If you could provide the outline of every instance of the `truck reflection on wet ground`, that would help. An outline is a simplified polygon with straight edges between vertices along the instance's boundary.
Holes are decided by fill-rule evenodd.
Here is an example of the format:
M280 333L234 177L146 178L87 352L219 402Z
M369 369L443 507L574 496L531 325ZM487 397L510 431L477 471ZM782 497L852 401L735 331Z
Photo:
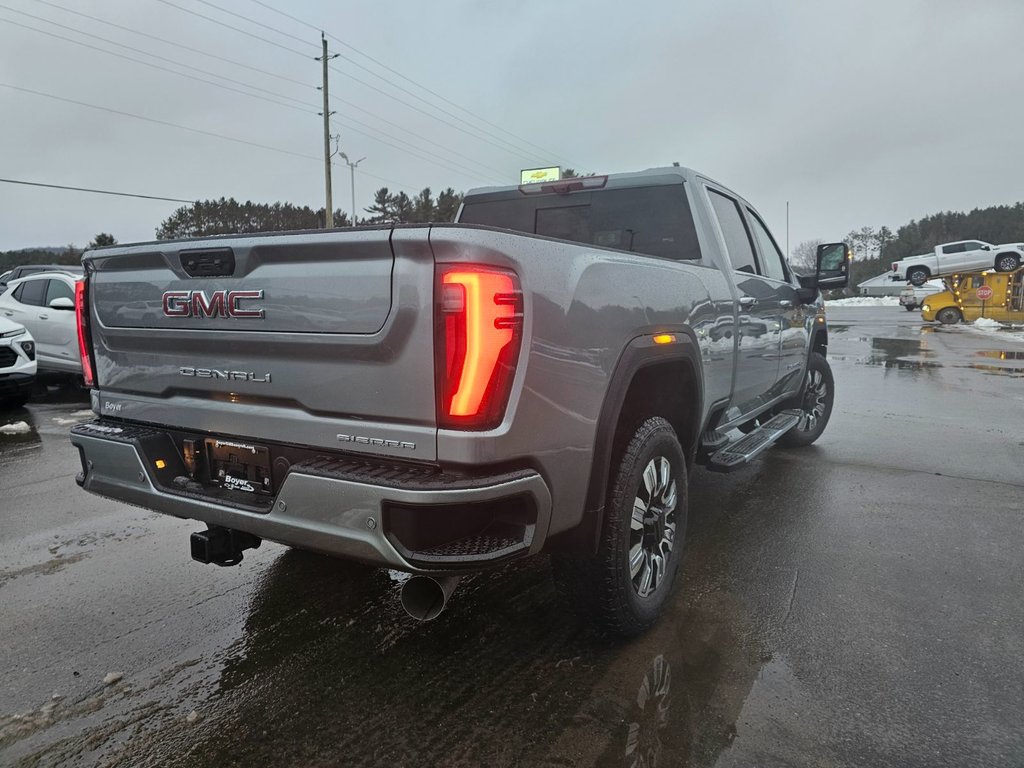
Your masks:
M796 595L795 570L773 565L772 589L761 583L748 592L750 569L761 570L763 498L788 498L781 525L798 527L828 493L817 482L805 483L799 499L791 493L796 468L782 464L736 484L698 470L689 552L671 612L648 634L626 644L607 641L571 612L551 580L546 562L527 563L467 580L438 621L413 625L398 606L397 587L387 574L300 552L286 552L268 569L251 603L243 640L229 652L214 693L202 706L205 720L191 730L193 742L185 754L161 758L164 765L242 765L262 763L384 765L655 765L711 765L735 740L740 716L764 665L772 660L770 634L788 620ZM755 721L766 713L747 711L746 717ZM767 513L779 524L778 509Z

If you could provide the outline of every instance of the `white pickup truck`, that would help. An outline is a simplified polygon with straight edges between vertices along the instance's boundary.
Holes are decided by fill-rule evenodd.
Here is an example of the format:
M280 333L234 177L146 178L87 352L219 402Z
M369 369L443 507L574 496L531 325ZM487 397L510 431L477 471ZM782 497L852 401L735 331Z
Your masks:
M1010 272L1019 268L1024 262L1024 243L995 245L979 241L957 241L938 245L932 253L904 258L891 264L892 280L905 281L919 287L933 277L968 271L981 271L992 268L1001 272Z

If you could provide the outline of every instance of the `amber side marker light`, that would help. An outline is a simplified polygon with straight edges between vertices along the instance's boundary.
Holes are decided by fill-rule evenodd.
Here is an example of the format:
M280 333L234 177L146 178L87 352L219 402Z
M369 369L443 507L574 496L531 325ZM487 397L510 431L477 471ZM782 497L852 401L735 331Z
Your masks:
M166 467L166 463L165 461L161 459L157 459L155 462L155 466L156 468L161 470L165 468Z
M676 336L672 334L659 334L652 337L655 344L663 345L664 344L670 344L676 342Z

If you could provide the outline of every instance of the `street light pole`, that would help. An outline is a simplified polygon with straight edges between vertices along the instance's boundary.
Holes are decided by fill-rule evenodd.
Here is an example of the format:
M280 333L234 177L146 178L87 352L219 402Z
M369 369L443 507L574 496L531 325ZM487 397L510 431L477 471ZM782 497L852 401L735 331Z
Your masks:
M351 180L352 221L351 226L356 226L356 215L355 192L354 174L356 168L366 157L361 158L354 162L350 161L346 154L343 151L340 156L350 168Z

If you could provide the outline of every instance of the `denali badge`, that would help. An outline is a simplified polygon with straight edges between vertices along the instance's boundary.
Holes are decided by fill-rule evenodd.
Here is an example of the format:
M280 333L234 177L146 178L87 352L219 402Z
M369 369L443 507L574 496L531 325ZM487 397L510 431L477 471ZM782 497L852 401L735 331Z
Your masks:
M271 383L271 374L268 372L261 377L256 376L255 372L248 371L226 370L212 369L189 367L179 367L179 375L200 378L206 378L267 383Z
M170 317L214 318L219 317L244 318L263 318L265 314L264 308L255 308L241 309L240 302L247 300L262 299L265 291L261 290L239 291L217 290L208 298L204 291L168 291L163 294L162 301L163 315Z

